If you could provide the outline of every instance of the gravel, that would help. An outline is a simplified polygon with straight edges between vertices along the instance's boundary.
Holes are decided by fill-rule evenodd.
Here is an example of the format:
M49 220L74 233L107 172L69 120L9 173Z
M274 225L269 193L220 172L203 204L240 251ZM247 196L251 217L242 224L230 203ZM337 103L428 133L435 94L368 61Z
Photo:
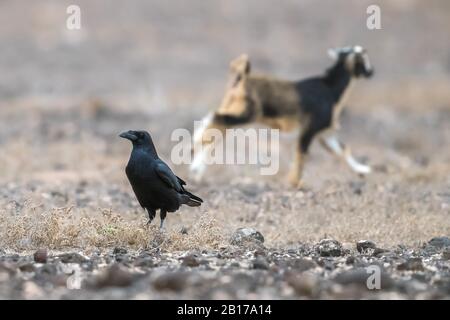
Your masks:
M336 240L324 239L315 244L296 244L287 249L271 248L245 249L232 245L216 250L204 250L200 252L167 252L160 250L127 250L116 248L102 252L68 252L59 255L43 248L30 255L9 254L3 253L0 257L0 298L73 299L83 298L96 299L135 299L139 298L158 299L172 298L197 299L223 298L228 299L261 298L287 299L327 299L331 298L348 299L382 299L395 297L399 299L450 298L450 261L446 258L447 248L443 248L437 253L430 253L426 248L418 249L401 246L394 250L386 251L375 256L366 254L365 250L344 250ZM380 289L368 287L368 283L376 284L379 279ZM117 256L121 257L117 263Z

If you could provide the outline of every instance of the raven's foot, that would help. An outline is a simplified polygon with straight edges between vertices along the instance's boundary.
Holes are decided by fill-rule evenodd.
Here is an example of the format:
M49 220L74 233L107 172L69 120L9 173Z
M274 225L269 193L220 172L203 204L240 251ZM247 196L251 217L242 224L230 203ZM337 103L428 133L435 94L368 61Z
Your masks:
M165 210L161 210L160 213L160 230L163 231L164 229L164 225L165 219L167 215L167 212Z
M147 208L148 217L147 226L149 226L153 220L155 218L156 214L155 210L149 209Z

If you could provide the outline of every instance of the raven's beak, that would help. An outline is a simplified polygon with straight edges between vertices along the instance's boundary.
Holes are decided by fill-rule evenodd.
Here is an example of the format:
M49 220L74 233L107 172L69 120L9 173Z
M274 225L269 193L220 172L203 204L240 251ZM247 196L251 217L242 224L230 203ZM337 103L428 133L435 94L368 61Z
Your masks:
M130 140L131 141L136 141L138 139L136 135L131 131L126 131L128 132L124 132L119 135L119 137Z

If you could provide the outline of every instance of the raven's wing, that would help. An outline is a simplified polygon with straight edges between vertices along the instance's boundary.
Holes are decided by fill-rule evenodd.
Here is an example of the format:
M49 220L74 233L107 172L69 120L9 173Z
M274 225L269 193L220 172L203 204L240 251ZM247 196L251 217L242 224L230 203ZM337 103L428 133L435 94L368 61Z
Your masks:
M182 186L186 185L186 182L182 179L177 176L177 178L179 182Z
M182 185L186 183L185 182L177 177L166 164L162 161L158 159L158 160L155 161L155 165L154 167L157 174L168 186L174 189L179 192L183 192L184 191Z

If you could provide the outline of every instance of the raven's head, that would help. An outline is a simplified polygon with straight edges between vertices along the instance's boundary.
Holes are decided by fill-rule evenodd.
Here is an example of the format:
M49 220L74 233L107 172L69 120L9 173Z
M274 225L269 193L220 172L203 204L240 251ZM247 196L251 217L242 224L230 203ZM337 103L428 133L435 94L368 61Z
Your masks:
M131 141L134 146L140 146L153 145L153 143L150 134L146 131L138 131L130 130L120 134L119 137L126 139Z

